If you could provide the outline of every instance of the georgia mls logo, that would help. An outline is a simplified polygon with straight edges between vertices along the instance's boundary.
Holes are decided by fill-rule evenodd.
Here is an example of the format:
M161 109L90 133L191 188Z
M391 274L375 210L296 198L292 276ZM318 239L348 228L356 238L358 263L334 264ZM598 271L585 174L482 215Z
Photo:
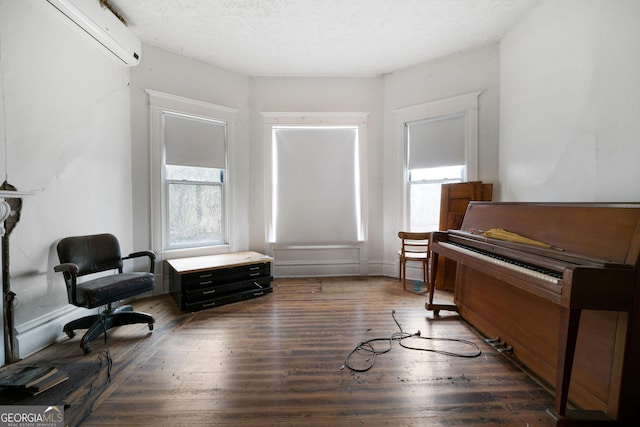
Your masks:
M59 422L63 420L64 414L59 408L58 406L50 406L42 413L46 416L45 417L49 418L55 422ZM48 414L52 415L50 417L46 414Z
M61 406L0 406L0 427L64 427L64 412Z

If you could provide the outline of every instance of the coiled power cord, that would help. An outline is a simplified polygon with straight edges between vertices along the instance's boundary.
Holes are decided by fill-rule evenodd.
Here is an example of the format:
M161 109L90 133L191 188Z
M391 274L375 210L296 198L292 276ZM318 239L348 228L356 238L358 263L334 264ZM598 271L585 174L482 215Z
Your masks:
M354 372L364 372L368 371L374 366L377 355L388 353L392 348L392 342L397 341L401 347L412 350L431 352L453 357L472 358L480 356L481 351L478 345L471 341L462 339L421 336L419 329L416 333L411 334L403 331L402 327L396 318L394 309L391 313L393 319L400 331L393 333L390 337L380 338L375 338L360 342L347 356L343 365ZM449 342L458 344L462 344L471 348L469 352L457 352L425 347L410 346L402 342L408 338L415 338L425 340L432 342ZM352 364L352 358L357 354L364 354L368 356L367 363L364 367L357 367ZM388 343L388 347L381 350L375 350L374 343L383 341Z

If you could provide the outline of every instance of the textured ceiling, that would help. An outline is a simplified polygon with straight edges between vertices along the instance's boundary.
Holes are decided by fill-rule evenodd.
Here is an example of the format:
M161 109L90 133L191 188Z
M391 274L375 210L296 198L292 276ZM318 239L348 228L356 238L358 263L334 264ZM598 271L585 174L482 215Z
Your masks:
M370 76L384 74L445 55L499 41L505 32L531 10L539 0L135 0L110 0L111 5L126 19L130 29L145 42L249 76Z

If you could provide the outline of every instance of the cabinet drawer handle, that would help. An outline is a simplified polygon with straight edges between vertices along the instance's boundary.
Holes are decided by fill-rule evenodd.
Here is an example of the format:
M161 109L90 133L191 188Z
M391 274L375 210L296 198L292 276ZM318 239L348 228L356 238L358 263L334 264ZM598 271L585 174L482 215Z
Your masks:
M208 274L204 274L199 276L200 280L201 279L212 277L212 274L210 273Z
M212 283L212 280L211 280L204 282L200 282L201 285L207 285Z
M253 277L258 276L261 274L258 272L256 273L252 273L248 276Z
M210 291L205 291L201 293L204 295L206 295L211 294L216 292L216 290L208 290Z
M256 267L250 267L249 270L251 271L260 269L260 267L258 266L254 266Z
M255 292L254 291L253 296L259 296L264 295L264 292L260 291L261 292Z
M216 305L216 303L214 302L210 303L204 304L202 305L203 309L204 307L208 307Z

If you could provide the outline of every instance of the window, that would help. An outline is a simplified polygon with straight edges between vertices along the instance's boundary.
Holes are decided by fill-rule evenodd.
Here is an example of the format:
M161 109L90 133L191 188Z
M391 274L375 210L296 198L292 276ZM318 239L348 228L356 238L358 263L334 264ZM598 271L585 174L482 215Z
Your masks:
M167 177L167 228L168 236L167 247L177 247L224 243L224 209L223 184L224 170L167 165L166 173Z
M163 112L163 129L165 152L165 182L166 200L165 247L172 248L212 245L225 243L226 235L224 225L224 179L226 168L226 122L168 112Z
M266 211L267 240L271 245L306 246L354 245L365 240L363 178L362 168L364 152L363 141L366 125L366 113L342 113L326 116L316 113L294 114L283 116L278 113L263 113L265 124L266 155L270 161L265 171L267 182L271 184L267 186Z
M465 114L454 114L415 122L407 123L407 149L408 157L407 162L408 192L408 222L410 231L428 231L437 230L439 225L440 191L442 183L462 182L466 175L466 159Z
M448 166L409 170L408 176L409 190L409 227L411 231L429 231L438 230L439 226L439 220L441 197L441 184L461 182L464 180L465 165L457 165L455 166Z
M468 181L477 179L477 113L479 92L467 94L395 110L398 147L400 154L402 176L398 174L402 197L401 201L402 214L398 225L399 229L414 231L430 231L439 229L440 191L442 184Z
M223 107L147 90L150 98L151 120L152 172L151 194L152 198L152 248L160 253L174 250L191 251L184 256L211 253L205 249L230 245L230 221L229 152L233 135L235 110Z
M360 204L358 138L358 128L354 126L348 127L294 127L273 127L273 225L273 242L290 244L311 243L332 243L357 242L360 238Z

